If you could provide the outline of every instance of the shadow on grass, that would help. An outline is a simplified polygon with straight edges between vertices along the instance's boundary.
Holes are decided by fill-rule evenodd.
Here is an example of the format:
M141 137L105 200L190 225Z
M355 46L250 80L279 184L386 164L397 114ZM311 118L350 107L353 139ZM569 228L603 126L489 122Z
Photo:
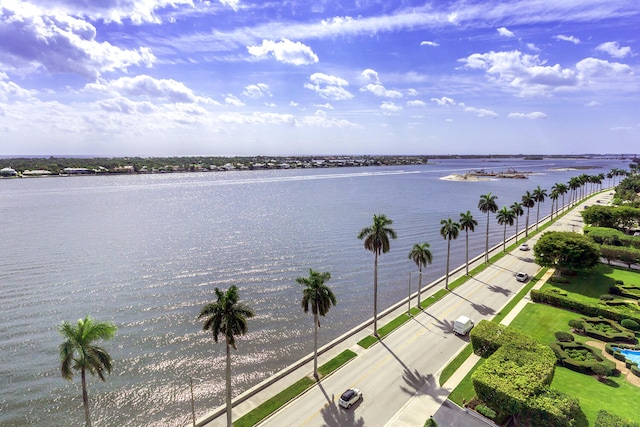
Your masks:
M621 386L617 382L612 380L608 378L604 378L601 380L597 380L604 385L606 385L613 388L618 388Z

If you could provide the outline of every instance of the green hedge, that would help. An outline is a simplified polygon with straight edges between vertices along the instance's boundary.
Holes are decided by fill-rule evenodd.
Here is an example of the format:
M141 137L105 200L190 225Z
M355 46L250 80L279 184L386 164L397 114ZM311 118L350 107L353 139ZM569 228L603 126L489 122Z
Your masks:
M604 365L607 371L606 376L612 375L615 369L615 362L602 357L599 354L599 350L585 344L570 342L557 342L550 345L557 358L560 365L577 372L590 375L594 373L592 368L596 364L600 364ZM593 355L594 360L578 360L571 357L569 353L572 350L582 350L587 351Z
M538 343L517 330L512 328L485 320L481 320L470 332L469 337L475 353L481 357L486 358L490 356L499 348L505 344L512 343L524 348Z
M599 316L619 322L626 317L640 323L640 311L632 310L625 306L620 307L608 306L585 302L575 300L557 293L546 290L532 290L530 293L532 301L549 305L561 308L591 317L597 317Z
M510 343L504 344L493 353L472 375L472 381L477 397L489 406L502 413L509 414L519 414L533 396L546 392L553 379L556 358L553 352L549 347L534 341L530 346L521 347L516 344Z
M579 418L581 411L578 399L555 390L547 390L547 391L532 398L523 409L520 425L526 425L532 427L575 427L575 420Z
M584 324L584 333L588 336L606 342L619 342L617 341L635 343L636 341L634 333L621 326L619 323L613 320L596 317L594 318L583 318ZM599 324L605 324L610 328L615 330L618 332L609 332L600 330L595 326Z
M600 410L597 415L594 427L640 427L638 423L623 419L617 415L609 413L605 410Z

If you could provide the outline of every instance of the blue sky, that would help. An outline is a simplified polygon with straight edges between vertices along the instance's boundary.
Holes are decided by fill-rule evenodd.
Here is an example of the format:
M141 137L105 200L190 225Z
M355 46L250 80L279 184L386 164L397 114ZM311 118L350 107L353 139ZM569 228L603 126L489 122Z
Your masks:
M105 155L109 156L355 154L519 154L637 153L640 145L640 5L637 0L486 1L296 0L103 0L0 0L0 155Z

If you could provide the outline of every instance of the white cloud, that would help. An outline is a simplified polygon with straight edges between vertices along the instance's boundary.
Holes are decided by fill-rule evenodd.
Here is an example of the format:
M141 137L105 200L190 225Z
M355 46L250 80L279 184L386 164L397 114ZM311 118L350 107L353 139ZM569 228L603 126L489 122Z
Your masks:
M426 107L426 103L420 100L412 100L407 102L407 106L414 107Z
M364 79L368 82L379 83L379 78L378 74L375 70L369 69L364 69L361 74Z
M595 100L593 100L585 104L586 107L593 107L597 106L602 105L601 103Z
M221 122L231 124L256 125L267 125L271 124L280 125L296 126L297 122L294 116L290 114L267 113L255 112L251 114L231 113L227 113L219 115L218 118Z
M536 120L543 119L547 119L548 117L545 113L539 112L533 112L529 113L510 113L507 118L520 119L531 119Z
M358 125L347 120L334 118L329 117L325 111L319 110L315 112L315 114L310 116L306 116L302 118L302 123L306 125L311 126L327 128L358 128Z
M528 49L534 52L540 52L540 49L533 43L527 43L526 45Z
M633 127L627 126L618 126L610 128L611 131L618 132L625 132L632 131L633 129Z
M510 87L518 89L521 96L544 95L557 88L575 86L579 83L575 71L568 69L563 69L559 64L548 66L535 55L524 54L515 50L508 52L491 52L483 54L473 54L458 61L465 63L465 68L476 69L483 69L497 82L506 84Z
M125 71L132 66L152 66L156 59L149 48L143 47L136 50L128 50L117 47L108 42L96 40L96 28L87 22L54 9L49 10L41 9L33 4L15 1L3 3L0 17L2 25L2 37L0 37L0 67L29 70L44 69L53 73L66 73L77 74L90 79L97 79L103 72Z
M114 93L127 97L140 97L148 99L154 99L165 100L172 103L205 103L216 104L211 99L195 95L194 92L182 83L171 79L156 79L146 75L141 75L134 77L125 77L112 81L86 85L85 88L90 90Z
M402 93L398 91L385 89L385 87L379 84L369 84L359 90L362 92L370 92L376 96L390 98L399 98L403 97Z
M0 72L0 101L6 101L10 98L28 98L36 94L36 92L25 89L20 86L14 82L10 81L6 73Z
M397 105L392 102L383 102L380 107L382 110L388 113L396 112L404 110L403 109L403 107Z
M272 96L268 85L264 83L259 83L257 84L248 85L243 92L243 96L244 95L250 98L256 99L260 99L264 96Z
M599 45L596 50L607 53L611 56L615 58L622 58L626 56L631 54L632 52L630 47L620 47L619 42L606 42Z
M606 78L624 74L632 74L633 72L632 68L628 65L615 62L611 62L594 58L586 58L576 63L576 68L579 72L582 78L586 79L598 77L602 77Z
M479 116L477 117L497 117L498 115L497 113L491 110L485 109L481 109L473 107L465 107L463 111L473 113L477 115Z
M283 39L279 42L268 40L263 40L261 45L257 46L247 46L248 52L252 55L259 57L273 56L277 61L295 65L307 65L319 62L318 57L311 48L299 42L293 42L287 39Z
M438 47L439 45L439 43L432 41L422 41L420 44L420 46L427 46Z
M227 6L231 7L234 11L238 11L239 9L239 0L219 0L220 3Z
M442 106L447 106L456 105L456 103L453 99L446 97L443 96L443 97L439 99L435 98L431 98L430 100L436 102L437 105Z
M348 86L348 82L341 78L321 73L314 73L309 77L310 83L305 83L304 88L314 91L321 96L327 99L338 100L344 100L353 98L352 94L342 87L344 86Z
M334 108L330 103L326 103L324 104L314 104L315 107L320 108L324 108L329 110L333 110Z
M504 37L513 37L515 36L514 33L509 30L505 27L501 27L497 29L498 34Z
M579 44L580 42L580 40L576 37L572 36L560 35L555 35L554 38L561 41L565 41L570 42L574 44Z
M238 107L245 106L245 104L235 96L231 94L229 94L225 96L225 103L228 105L234 106Z

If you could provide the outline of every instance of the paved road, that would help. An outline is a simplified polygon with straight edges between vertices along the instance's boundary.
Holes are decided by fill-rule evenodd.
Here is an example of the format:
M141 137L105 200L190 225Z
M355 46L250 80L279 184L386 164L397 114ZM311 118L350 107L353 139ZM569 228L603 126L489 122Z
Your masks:
M367 350L362 349L351 341L351 349L359 355L345 366L262 422L260 426L328 426L332 427L355 426L421 426L430 414L442 417L447 408L443 406L450 391L438 386L437 381L440 372L454 355L468 342L468 338L461 338L452 333L453 322L460 315L471 317L476 323L483 319L491 319L525 284L515 281L514 272L521 271L533 276L540 269L533 261L533 251L522 251L516 250L496 262L423 312L419 314L379 343ZM580 206L552 225L550 230L581 231L582 222L579 212L584 206ZM338 398L343 391L351 386L362 390L364 399L348 410L341 409L338 405ZM598 196L602 203L607 203L611 196L607 194ZM207 425L222 425L222 416ZM260 402L255 399L246 402L246 406L254 406ZM537 236L528 241L530 248L535 244ZM426 406L422 403L427 397L430 403Z

